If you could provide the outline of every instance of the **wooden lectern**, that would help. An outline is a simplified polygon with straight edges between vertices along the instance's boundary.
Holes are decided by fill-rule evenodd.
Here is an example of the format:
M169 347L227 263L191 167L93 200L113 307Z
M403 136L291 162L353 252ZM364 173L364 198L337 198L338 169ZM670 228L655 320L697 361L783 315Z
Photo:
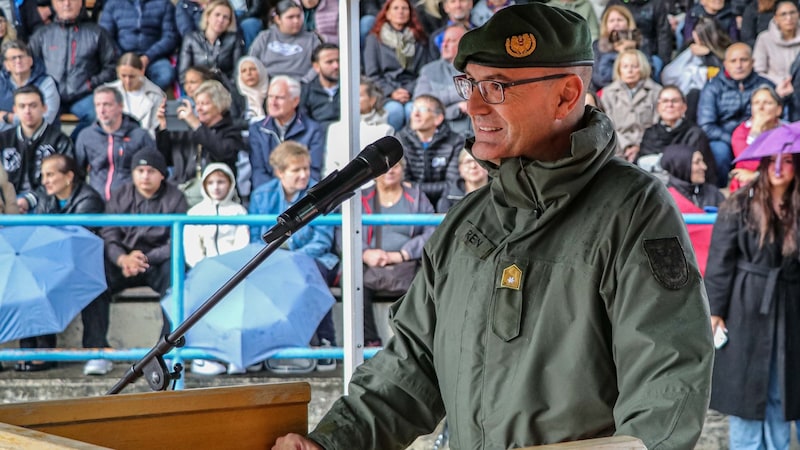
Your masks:
M20 439L42 439L36 448L82 449L97 448L90 445L81 447L82 442L115 449L189 449L208 448L269 449L278 437L290 432L304 434L308 432L308 404L310 400L310 385L304 382L196 389L178 391L156 392L0 405L0 422L42 433L22 433L17 428L0 426L0 448L31 448L17 446ZM69 439L79 442L71 447ZM68 439L59 440L55 436Z

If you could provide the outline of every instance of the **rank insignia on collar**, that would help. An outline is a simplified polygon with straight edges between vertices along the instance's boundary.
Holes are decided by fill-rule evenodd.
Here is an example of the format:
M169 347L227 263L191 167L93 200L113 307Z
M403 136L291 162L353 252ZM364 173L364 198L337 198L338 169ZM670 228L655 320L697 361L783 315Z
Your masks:
M521 288L522 275L523 275L521 270L516 264L512 264L504 269L501 276L501 282L500 284L502 288L507 288L517 290Z
M528 56L533 53L536 47L536 39L532 33L523 33L525 34L515 35L507 38L505 42L505 48L508 55L515 58L523 58Z

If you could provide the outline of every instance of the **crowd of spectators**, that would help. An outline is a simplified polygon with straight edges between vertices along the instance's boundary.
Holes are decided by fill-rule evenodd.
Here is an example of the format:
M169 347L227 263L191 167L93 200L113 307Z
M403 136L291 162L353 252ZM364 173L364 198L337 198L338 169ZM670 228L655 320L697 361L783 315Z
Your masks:
M348 126L340 122L338 0L229 1L225 0L107 0L88 10L81 0L25 0L11 3L10 20L0 13L3 65L0 75L0 137L3 144L0 208L5 213L65 213L72 195L98 195L106 212L207 212L218 204L240 204L231 213L277 213L325 175L346 163L349 154L335 145ZM697 3L665 0L553 0L553 4L577 12L589 22L594 38L595 63L590 94L595 104L612 118L618 138L618 155L648 171L661 172L674 190L689 198L701 191L710 198L749 184L756 169L745 165L731 169L731 159L760 133L799 115L800 40L797 4L791 0L701 0ZM459 73L452 65L462 35L516 0L385 0L361 0L360 137L364 144L386 135L396 135L405 148L406 158L366 192L366 212L445 212L454 202L488 182L489 173L464 150L473 128L466 107L451 78ZM110 227L96 230L105 240L110 295L139 282L165 293L169 278L168 230L157 227ZM364 234L366 267L417 260L430 228L385 227L377 243L371 230ZM333 230L312 230L307 243L294 236L295 250L313 248L323 276L333 285L339 269ZM107 346L108 294L93 302L84 318L88 335L85 346ZM208 229L196 228L186 252L188 266L222 249L206 243ZM50 160L55 178L69 177L71 190L57 191L43 183L43 163ZM320 327L316 343L336 345L329 316ZM70 113L78 118L69 137L61 132L61 116ZM86 373L105 373L111 365L91 360ZM368 341L379 345L372 318L368 318ZM226 184L228 191L213 195L208 183ZM24 345L56 345L49 338ZM222 235L238 236L234 226Z

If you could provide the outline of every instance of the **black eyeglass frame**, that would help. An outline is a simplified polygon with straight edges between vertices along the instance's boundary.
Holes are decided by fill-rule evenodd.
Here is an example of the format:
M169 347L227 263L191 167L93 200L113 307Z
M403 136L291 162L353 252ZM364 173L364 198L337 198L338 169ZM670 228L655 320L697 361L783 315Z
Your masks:
M493 80L480 80L478 81L470 79L466 74L457 75L452 78L455 85L458 95L465 100L469 100L469 96L465 96L459 86L460 81L463 80L471 84L470 96L476 85L483 100L488 104L502 104L505 100L505 90L510 87L539 82L564 78L573 74L567 73L559 73L545 76L520 80L509 82L504 82ZM482 83L490 83L500 87L500 93L501 99L497 102L492 102L487 100L484 90L481 86Z

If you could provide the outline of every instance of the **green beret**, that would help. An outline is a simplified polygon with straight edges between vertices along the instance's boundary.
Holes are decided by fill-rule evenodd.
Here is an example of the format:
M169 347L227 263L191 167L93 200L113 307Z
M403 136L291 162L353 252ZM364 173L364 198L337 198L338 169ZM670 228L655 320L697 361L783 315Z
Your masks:
M526 4L514 5L499 10L482 26L469 31L461 38L454 64L456 69L463 72L468 62L482 65L502 68L587 66L593 64L592 40L587 22L578 13L536 2Z

